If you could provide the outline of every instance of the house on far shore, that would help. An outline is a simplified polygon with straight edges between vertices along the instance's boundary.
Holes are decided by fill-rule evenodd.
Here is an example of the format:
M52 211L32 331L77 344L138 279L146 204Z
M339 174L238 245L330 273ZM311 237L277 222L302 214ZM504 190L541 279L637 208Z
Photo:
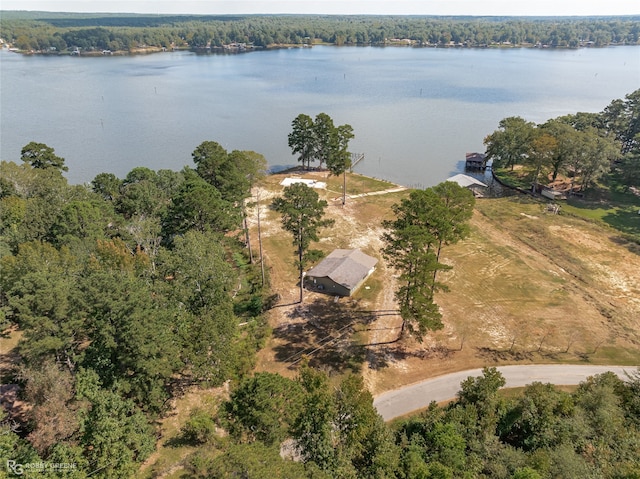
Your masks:
M357 249L336 249L326 257L317 265L307 272L305 276L305 285L308 289L341 296L350 296L359 288L374 270L378 260L363 253Z
M473 152L475 153L466 153L465 166L466 169L486 169L486 155L482 153Z
M480 197L484 196L485 191L488 187L488 185L470 176L462 174L458 174L449 178L445 181L451 181L456 183L462 187L470 189L476 197Z

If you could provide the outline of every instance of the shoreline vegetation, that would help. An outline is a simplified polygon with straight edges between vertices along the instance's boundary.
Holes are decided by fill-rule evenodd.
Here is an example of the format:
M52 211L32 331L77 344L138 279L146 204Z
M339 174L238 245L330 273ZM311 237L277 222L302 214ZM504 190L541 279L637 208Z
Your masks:
M282 48L307 48L319 45L427 48L524 48L569 49L626 45L640 45L640 16L576 17L477 17L329 15L173 15L89 14L5 11L0 19L0 45L22 54L96 56L147 54L167 51L188 50L198 53L231 54Z

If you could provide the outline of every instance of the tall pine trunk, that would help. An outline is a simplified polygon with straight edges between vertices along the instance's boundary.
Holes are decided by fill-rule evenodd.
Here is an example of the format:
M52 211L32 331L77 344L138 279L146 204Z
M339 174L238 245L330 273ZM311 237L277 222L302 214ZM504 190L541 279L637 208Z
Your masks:
M303 298L304 284L303 286L304 273L303 256L302 239L300 235L299 239L298 256L299 268L300 292L299 299L299 303L303 303Z
M346 203L346 168L343 172L343 193L342 206L344 207Z

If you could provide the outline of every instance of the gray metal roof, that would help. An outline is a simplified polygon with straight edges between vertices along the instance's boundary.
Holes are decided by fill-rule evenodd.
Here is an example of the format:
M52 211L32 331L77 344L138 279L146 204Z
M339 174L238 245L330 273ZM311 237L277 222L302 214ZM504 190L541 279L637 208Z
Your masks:
M346 287L351 290L361 282L369 273L373 267L377 264L378 260L363 253L359 250L336 249L325 258L317 265L307 272L307 276L318 277L328 277L335 282Z
M486 184L474 178L467 175L461 174L457 174L447 179L446 181L454 182L458 184L463 187L468 187L476 185L478 186L489 187Z

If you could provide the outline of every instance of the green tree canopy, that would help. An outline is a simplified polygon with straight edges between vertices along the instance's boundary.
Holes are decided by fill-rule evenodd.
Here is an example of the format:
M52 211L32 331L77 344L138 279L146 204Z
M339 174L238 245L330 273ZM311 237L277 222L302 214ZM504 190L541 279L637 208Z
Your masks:
M43 143L30 142L21 149L21 160L28 163L34 168L45 169L51 168L60 171L68 171L68 167L64 165L64 159L56 155L54 149Z
M21 356L30 364L36 364L49 357L53 357L59 363L67 364L72 371L80 353L81 344L86 338L85 318L78 312L76 282L79 272L78 259L74 257L69 249L65 247L58 250L48 243L36 242L22 243L16 256L6 256L0 260L1 268L0 282L9 310L8 317L23 329L24 335L20 343Z
M163 227L165 240L192 230L203 232L207 231L226 232L235 226L239 217L238 210L228 201L223 198L219 190L203 179L193 174L187 174L186 179L175 196L163 219Z
M122 185L122 181L113 174L111 173L99 173L91 182L91 186L93 191L101 196L105 199L111 201L115 200L120 195L120 189Z
M97 374L92 370L82 370L77 381L77 399L85 403L85 407L80 414L80 434L79 441L86 459L87 472L93 477L109 479L116 478L126 479L135 474L140 463L154 451L154 432L141 410L130 400L124 399L116 393L102 388Z
M159 297L154 295L146 282L125 271L90 267L79 281L83 293L84 311L91 342L86 350L83 365L96 370L104 386L115 390L125 397L131 398L144 409L156 413L161 411L168 396L168 388L174 375L183 368L180 362L180 347L174 325L172 310Z
M51 226L50 235L52 243L59 245L85 243L88 248L92 247L98 239L106 239L110 236L109 231L116 221L116 215L110 204L98 200L96 201L72 201L63 206L55 221Z
M318 241L318 229L333 225L333 220L323 219L327 202L319 199L318 193L303 183L295 183L284 188L283 196L275 199L272 203L273 209L282 215L282 227L293 235L293 244L295 248L297 260L296 265L299 271L300 289L300 295L299 302L303 301L303 278L304 269L310 260L317 257L317 252L309 249L311 241Z
M258 440L268 445L277 445L288 437L291 426L296 417L301 413L302 403L302 388L299 382L289 379L277 374L263 372L243 379L233 391L230 400L225 404L224 415L229 424L229 431L236 440L243 442L251 442Z
M353 128L347 124L335 127L332 117L325 113L320 113L313 119L304 113L299 115L292 121L292 130L288 137L288 144L294 154L298 154L298 161L302 163L303 167L310 168L311 162L318 161L320 169L324 164L335 175L343 174L350 166L351 157L348 151L348 143L353 137Z
M326 160L327 169L335 176L343 174L343 195L342 204L345 205L346 201L346 173L351 167L351 154L348 150L349 141L354 137L353 129L350 125L346 124L335 127L332 133L330 152Z
M454 243L465 237L469 230L466 224L471 216L474 204L474 198L471 192L450 181L432 188L412 191L408 197L392 207L396 219L383 222L386 231L382 238L385 244L382 255L398 270L400 285L396 293L403 322L401 336L407 330L421 340L428 330L437 330L443 327L438 306L434 301L435 290L444 288L437 280L437 271L449 268L439 261L442 245Z
M226 252L219 235L209 232L189 231L175 240L172 250L165 250L158 258L158 272L165 280L163 292L168 301L164 308L170 308L176 304L180 305L174 316L172 329L176 331L180 347L180 358L184 365L183 373L186 378L217 384L236 374L237 364L241 359L234 355L238 329L238 318L233 314L232 290L237 284L237 273L226 260Z
M486 147L487 160L493 160L493 167L510 167L512 170L516 164L520 164L529 153L534 131L535 124L528 122L520 117L509 117L500 121L499 125L499 129L485 138L484 143Z
M638 135L640 134L640 89L639 89L625 96L624 100L618 99L613 101L605 109L601 116L606 129L612 133L621 145L621 153L625 154L632 150L637 149L640 144Z
M218 190L222 199L236 205L250 195L251 186L256 179L263 174L266 168L266 161L263 156L255 152L235 150L229 153L218 143L211 141L205 141L198 146L192 154L198 175Z
M232 445L221 454L215 457L211 457L204 453L197 453L188 459L186 468L188 477L196 479L225 479L233 477L240 477L246 479L263 479L267 478L280 479L302 479L306 478L321 479L327 479L331 476L317 473L312 475L307 473L307 468L302 464L281 458L277 448L267 446L259 442Z
M294 154L298 154L298 160L304 168L306 162L306 168L310 168L311 161L315 161L315 136L313 119L309 116L305 114L300 114L292 121L292 131L288 136L288 145Z

